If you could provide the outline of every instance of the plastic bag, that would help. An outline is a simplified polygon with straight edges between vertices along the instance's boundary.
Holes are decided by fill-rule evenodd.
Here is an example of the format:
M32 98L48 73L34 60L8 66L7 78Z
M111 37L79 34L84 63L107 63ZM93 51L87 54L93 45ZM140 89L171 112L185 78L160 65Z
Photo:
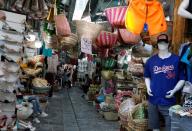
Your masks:
M119 112L118 112L121 119L127 119L128 113L129 112L134 108L135 104L132 98L128 98L128 99L122 102L119 109Z

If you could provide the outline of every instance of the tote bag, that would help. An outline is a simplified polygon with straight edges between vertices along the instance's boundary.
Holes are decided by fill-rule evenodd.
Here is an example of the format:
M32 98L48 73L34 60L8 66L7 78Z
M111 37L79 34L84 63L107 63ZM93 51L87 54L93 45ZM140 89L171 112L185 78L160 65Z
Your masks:
M58 15L57 15L54 17L55 21L56 28L56 32L58 36L69 36L71 33L71 31L69 23L65 15L64 14L60 14Z

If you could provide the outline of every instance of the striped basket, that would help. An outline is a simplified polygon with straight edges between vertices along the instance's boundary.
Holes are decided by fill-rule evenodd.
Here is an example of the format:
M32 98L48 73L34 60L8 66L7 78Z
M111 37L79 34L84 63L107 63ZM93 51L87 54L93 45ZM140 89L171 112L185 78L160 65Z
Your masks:
M109 22L112 26L112 27L125 28L125 16L127 8L127 6L117 6L119 7L114 7L105 9L105 14Z
M102 49L105 48L112 48L117 42L117 34L116 34L109 32L105 31L101 31L96 40L96 43L97 47L102 48Z

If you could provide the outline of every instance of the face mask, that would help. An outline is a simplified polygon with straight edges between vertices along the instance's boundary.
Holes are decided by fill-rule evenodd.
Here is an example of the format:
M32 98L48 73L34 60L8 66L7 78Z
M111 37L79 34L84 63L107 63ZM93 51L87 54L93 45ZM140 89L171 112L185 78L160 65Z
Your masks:
M162 43L158 43L158 49L161 50L167 50L169 45L170 44L168 44L164 42L160 42Z

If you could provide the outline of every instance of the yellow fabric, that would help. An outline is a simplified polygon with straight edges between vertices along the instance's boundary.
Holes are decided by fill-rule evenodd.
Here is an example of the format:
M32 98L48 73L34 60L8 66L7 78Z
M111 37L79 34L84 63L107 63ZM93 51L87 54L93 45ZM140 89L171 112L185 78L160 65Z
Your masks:
M151 35L155 35L159 33L164 32L167 30L167 26L163 10L161 3L160 3L156 0L149 1L143 0L130 0L130 3L127 9L125 19L125 24L127 29L131 32L135 34L139 34L142 32L144 25L145 21L148 25L148 28L150 36ZM146 19L146 11L148 5L148 9L147 20Z

